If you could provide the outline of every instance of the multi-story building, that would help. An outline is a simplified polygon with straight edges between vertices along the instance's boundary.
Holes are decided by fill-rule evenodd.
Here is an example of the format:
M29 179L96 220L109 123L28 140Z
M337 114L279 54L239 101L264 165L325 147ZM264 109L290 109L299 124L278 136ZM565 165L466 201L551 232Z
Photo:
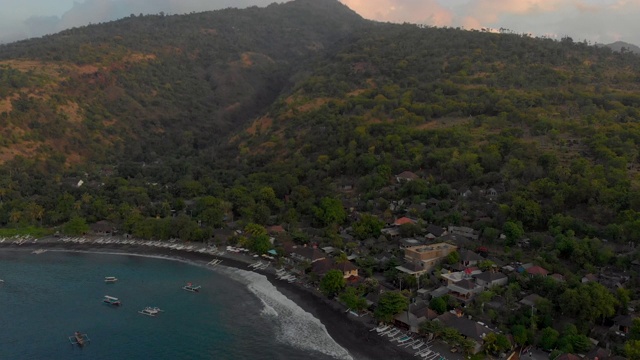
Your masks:
M446 243L435 243L437 244L423 245L404 248L405 254L404 258L406 265L395 267L400 271L417 276L430 271L449 254L457 250L457 246Z

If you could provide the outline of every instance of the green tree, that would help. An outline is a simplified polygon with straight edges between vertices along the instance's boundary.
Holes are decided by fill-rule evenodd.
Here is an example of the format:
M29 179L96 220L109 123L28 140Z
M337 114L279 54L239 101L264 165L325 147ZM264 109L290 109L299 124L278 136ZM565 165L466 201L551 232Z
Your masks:
M434 338L441 336L443 331L445 327L440 321L436 321L426 320L420 324L419 330L421 334L433 334Z
M525 345L529 343L529 334L526 327L522 325L514 325L511 330L511 333L515 342L519 345Z
M556 345L559 338L559 332L554 329L550 327L546 327L548 328L543 329L540 336L539 345L544 349L548 351L552 350Z
M629 360L640 360L640 340L628 340L624 345L624 351L626 355Z
M632 321L632 325L630 328L629 332L629 336L631 340L640 340L640 318L634 318Z
M447 255L445 260L446 260L447 263L452 265L456 264L460 262L460 255L458 251L453 251Z
M372 237L378 237L381 233L382 228L384 227L384 223L380 220L374 216L369 214L363 214L360 220L356 221L352 226L354 235L359 239L362 240Z
M87 225L86 220L82 217L75 216L70 219L63 227L63 234L70 235L74 236L86 234L89 230L89 226Z
M341 224L345 221L347 216L342 202L338 199L327 197L321 199L319 206L314 208L314 213L317 219L324 225L337 224Z
M503 226L503 232L506 237L506 244L510 246L515 244L517 240L524 236L524 231L522 227L522 224L513 222L508 220Z
M254 252L258 254L264 254L268 252L272 247L270 240L268 235L262 234L261 235L253 236L249 239L249 249Z
M319 286L321 291L325 296L332 297L339 293L346 285L346 281L343 276L342 272L338 270L329 270L321 280Z
M352 287L347 287L343 293L339 295L339 299L349 308L357 311L361 311L367 308L367 304L366 300L362 296L362 295L356 288Z
M445 300L440 297L433 297L429 303L429 308L435 311L439 314L443 314L447 309L447 304Z
M401 293L397 291L389 291L382 294L379 299L379 302L375 310L374 315L377 319L386 322L390 322L396 314L398 314L407 309L408 305L408 299Z

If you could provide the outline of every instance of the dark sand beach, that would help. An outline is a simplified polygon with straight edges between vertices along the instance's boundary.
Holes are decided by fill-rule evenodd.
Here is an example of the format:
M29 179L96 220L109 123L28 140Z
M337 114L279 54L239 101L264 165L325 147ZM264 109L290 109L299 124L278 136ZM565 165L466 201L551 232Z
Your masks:
M57 238L40 239L37 243L29 242L17 245L7 241L0 244L0 251L32 251L38 249L61 251L105 252L154 256L160 256L184 260L203 265L215 258L223 259L221 265L252 271L265 275L276 288L284 295L317 318L325 325L332 338L342 346L347 349L354 359L402 359L413 358L413 352L395 345L385 337L378 336L375 332L370 331L375 325L372 319L367 320L346 314L343 308L338 304L318 295L314 289L310 289L295 283L290 283L276 279L273 269L264 271L250 269L248 265L257 261L249 256L231 253L220 256L149 246L117 244L74 243L64 242ZM444 355L449 359L458 358L447 351Z

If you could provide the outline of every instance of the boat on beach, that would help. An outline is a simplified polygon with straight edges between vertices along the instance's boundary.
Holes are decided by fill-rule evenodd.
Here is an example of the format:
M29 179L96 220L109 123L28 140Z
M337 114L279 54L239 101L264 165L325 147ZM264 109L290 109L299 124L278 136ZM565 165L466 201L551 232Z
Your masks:
M118 298L106 295L105 296L103 300L104 303L114 306L121 306L121 303L119 299Z
M105 280L104 278L105 283L114 283L118 281L118 279L117 278L112 276L107 276L109 277L105 277Z
M201 288L202 287L198 285L196 286L189 282L184 286L181 288L187 291L194 292L199 292Z

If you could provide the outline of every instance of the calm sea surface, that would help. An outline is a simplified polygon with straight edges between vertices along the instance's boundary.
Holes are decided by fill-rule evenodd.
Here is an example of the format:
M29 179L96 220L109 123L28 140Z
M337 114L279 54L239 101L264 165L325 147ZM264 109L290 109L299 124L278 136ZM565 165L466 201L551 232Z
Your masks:
M36 255L28 253L7 251L0 253L0 278L6 281L0 285L0 359L214 359L351 359L346 351L331 339L321 323L282 295L261 275L241 270L219 267L214 271L176 261L120 255L52 252ZM68 338L77 330L87 334L92 342L83 348L71 345ZM156 306L166 311L155 317L144 316L137 312L147 306ZM111 307L101 302L105 295L117 297L124 303L122 307ZM180 289L188 281L202 286L201 293L192 293ZM104 276L115 276L120 280L113 284L104 284Z

